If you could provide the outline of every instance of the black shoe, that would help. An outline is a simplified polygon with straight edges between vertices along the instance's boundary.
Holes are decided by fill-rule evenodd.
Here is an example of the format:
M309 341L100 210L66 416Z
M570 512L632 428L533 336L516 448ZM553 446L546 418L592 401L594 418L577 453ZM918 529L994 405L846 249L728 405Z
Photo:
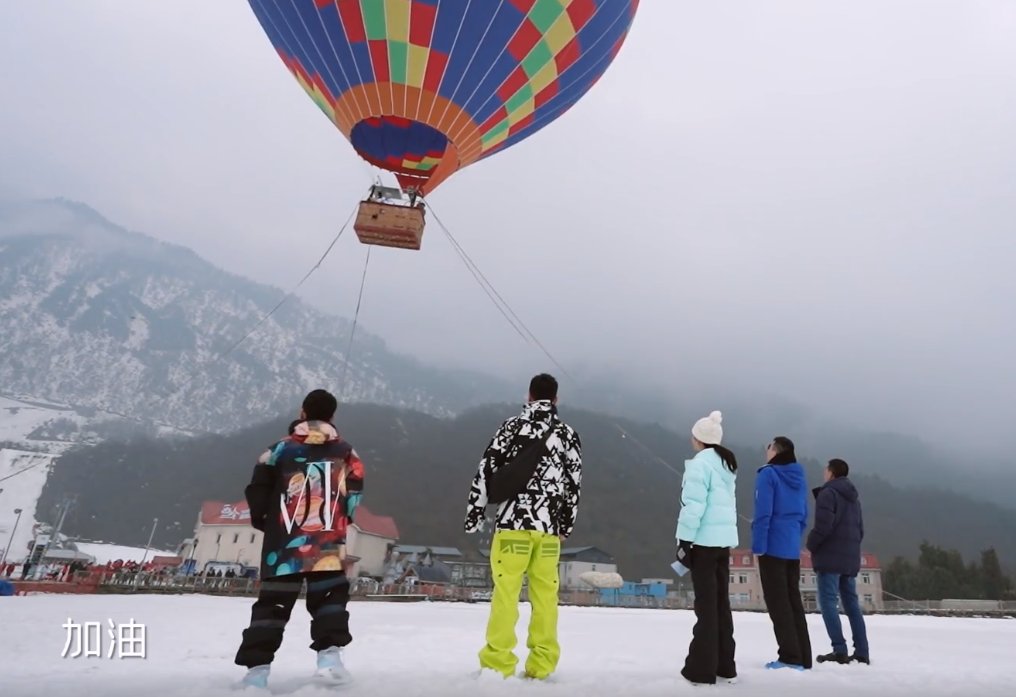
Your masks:
M689 683L694 686L706 686L715 685L715 681L704 681L694 680L687 675L685 669L681 669L681 674L682 678Z
M841 664L849 664L852 659L849 655L832 652L832 653L817 656L816 660L819 663L831 662Z
M870 665L870 661L869 657L864 657L860 656L855 653L855 654L850 657L850 660L867 665Z

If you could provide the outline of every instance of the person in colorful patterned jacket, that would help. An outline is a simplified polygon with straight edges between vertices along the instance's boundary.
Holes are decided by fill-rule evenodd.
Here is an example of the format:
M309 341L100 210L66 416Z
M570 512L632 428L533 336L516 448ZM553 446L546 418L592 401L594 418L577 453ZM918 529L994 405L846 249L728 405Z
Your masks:
M515 457L528 444L546 438L546 449L524 491L500 504L497 510L491 556L494 590L484 646L479 653L481 671L490 670L507 678L514 674L519 659L514 655L519 598L524 576L528 578L528 591L532 612L528 640L530 651L525 668L526 677L545 680L556 668L560 655L557 631L559 578L558 570L562 541L571 535L576 521L580 494L581 472L581 446L578 432L557 418L558 383L551 375L539 374L532 379L529 389L529 401L520 414L505 421L497 431L485 451L470 489L464 526L467 533L478 532L483 526L488 498L487 479Z
M304 399L299 420L290 426L290 435L269 448L260 458L245 492L253 527L264 532L260 592L234 662L249 669L242 685L266 688L271 663L282 641L284 629L303 586L307 584L306 607L311 616L311 648L317 652L317 676L330 683L345 683L351 679L341 660L341 649L352 641L348 622L349 581L345 573L345 542L347 526L352 522L363 491L364 467L352 446L341 438L332 422L338 401L326 390L314 390Z

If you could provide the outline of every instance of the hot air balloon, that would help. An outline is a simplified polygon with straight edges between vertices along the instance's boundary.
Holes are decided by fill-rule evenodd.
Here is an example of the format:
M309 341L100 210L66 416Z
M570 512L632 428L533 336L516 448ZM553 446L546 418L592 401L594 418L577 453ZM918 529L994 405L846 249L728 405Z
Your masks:
M306 92L368 163L393 173L403 190L376 187L360 208L354 228L363 243L419 249L424 223L423 205L417 198L428 194L457 171L517 143L554 121L586 94L612 62L629 31L639 0L249 0L253 11L281 59Z

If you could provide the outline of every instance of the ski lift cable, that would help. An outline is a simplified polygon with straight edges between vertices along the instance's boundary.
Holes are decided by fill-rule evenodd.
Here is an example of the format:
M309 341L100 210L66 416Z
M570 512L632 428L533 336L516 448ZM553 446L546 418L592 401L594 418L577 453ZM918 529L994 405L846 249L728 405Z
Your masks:
M50 463L44 461L40 461L9 474L3 477L0 477L0 483L23 473L41 465Z

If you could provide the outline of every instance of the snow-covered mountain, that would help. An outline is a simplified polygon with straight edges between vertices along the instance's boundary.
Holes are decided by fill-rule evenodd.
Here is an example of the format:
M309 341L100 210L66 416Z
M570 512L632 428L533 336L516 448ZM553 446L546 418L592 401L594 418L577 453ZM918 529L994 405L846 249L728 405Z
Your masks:
M349 321L323 313L293 298L257 330L256 340L245 342L225 358L221 355L241 337L283 296L283 291L228 274L188 250L119 228L85 205L59 200L0 204L0 394L88 408L141 423L192 431L210 430L275 416L309 389L326 385L337 389L336 366L343 366L350 329ZM358 330L344 393L345 399L408 407L439 415L506 396L503 387L484 377L435 370L388 351L381 340ZM82 428L72 419L57 424L65 429Z

